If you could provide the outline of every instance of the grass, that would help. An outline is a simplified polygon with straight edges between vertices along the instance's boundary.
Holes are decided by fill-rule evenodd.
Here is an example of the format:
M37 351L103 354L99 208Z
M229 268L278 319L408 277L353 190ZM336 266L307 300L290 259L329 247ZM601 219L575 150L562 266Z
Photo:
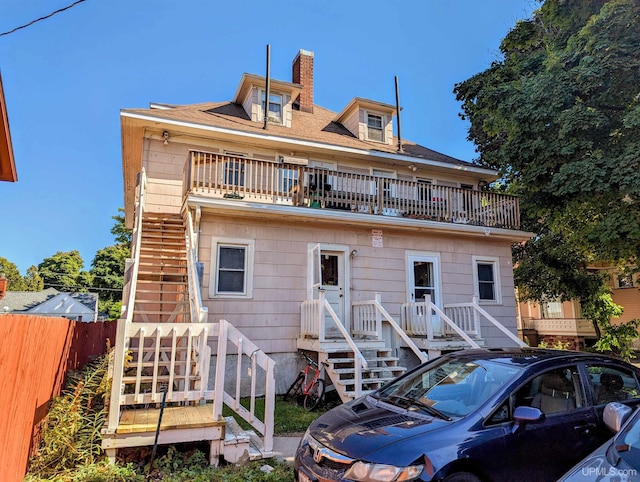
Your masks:
M280 396L276 397L274 420L274 435L296 435L304 433L309 425L323 413L340 403L334 392L325 395L325 401L315 410L311 412L306 411L300 404L295 401L286 401ZM264 399L256 399L255 414L261 420L263 420L264 414ZM238 416L234 416L244 430L251 429L251 426ZM228 406L223 406L223 414L225 417L234 415L234 413ZM249 399L244 399L240 402L245 408L249 409Z

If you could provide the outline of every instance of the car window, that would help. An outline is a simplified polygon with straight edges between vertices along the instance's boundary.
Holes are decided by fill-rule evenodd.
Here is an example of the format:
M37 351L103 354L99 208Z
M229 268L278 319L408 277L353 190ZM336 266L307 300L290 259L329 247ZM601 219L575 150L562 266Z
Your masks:
M539 409L547 415L568 411L584 406L583 393L578 370L576 366L570 366L547 371L533 378L517 391L515 395L515 406L530 406Z
M464 416L484 402L495 393L508 381L514 378L523 368L485 360L444 360L440 363L429 364L418 370L387 385L376 393L376 397L388 403L396 403L401 404L412 400L436 409L449 416Z
M636 412L633 417L621 432L615 437L614 441L615 449L622 458L632 467L640 467L640 412Z
M587 369L592 390L594 395L595 405L605 404L614 401L622 401L634 398L640 398L640 388L636 379L631 371L623 368L614 367L606 365L591 364L587 365Z

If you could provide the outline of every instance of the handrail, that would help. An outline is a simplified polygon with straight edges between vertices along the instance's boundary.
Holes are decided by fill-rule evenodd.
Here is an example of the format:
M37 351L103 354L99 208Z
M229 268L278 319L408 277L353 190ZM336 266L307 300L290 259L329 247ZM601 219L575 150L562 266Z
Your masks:
M472 303L475 310L476 310L490 322L506 335L519 346L524 347L529 346L521 340L515 335L506 328L481 307L477 302L477 298L474 296Z
M263 435L263 446L266 457L271 456L273 451L274 416L275 406L275 361L269 357L230 323L222 318L219 323L219 335L217 349L213 411L215 420L222 420L222 406L223 402L250 424ZM227 350L228 341L232 343L236 348L238 354L235 381L235 397L225 391L225 378ZM259 420L256 415L255 408L257 373L257 368L261 368L265 374L265 397L264 420ZM250 396L250 409L245 408L240 402L241 387L248 386L243 381L247 372L242 362L243 355L249 358Z
M186 214L187 222L187 232L186 239L187 261L188 279L189 301L191 317L191 322L197 322L202 323L207 321L208 313L208 308L203 305L200 289L199 276L196 267L197 260L196 243L196 238L193 226L193 222L191 213L188 209Z
M520 221L518 198L507 194L427 183L411 179L394 179L370 174L326 169L311 166L198 151L190 151L184 167L184 193L231 199L243 199L257 202L336 209L358 213L403 217L419 220L426 220L515 229L519 229Z
M428 309L431 309L435 311L445 323L446 323L461 337L473 348L479 348L481 347L462 330L437 306L429 300L425 300L425 304L428 305Z
M337 315L324 296L324 291L320 289L320 295L321 305L326 309L338 328L346 342L347 342L354 354L354 398L360 398L362 386L362 369L368 369L368 363ZM320 310L320 316L324 317L323 310Z
M421 363L428 361L428 357L421 351L413 341L392 317L381 304L381 297L380 293L376 293L374 302L376 308L390 325L419 359Z
M127 302L122 309L122 314L117 323L116 341L113 355L112 386L111 384L110 403L107 430L115 432L118 425L120 414L120 396L122 387L125 357L128 346L125 346L126 326L132 322L134 309L137 281L140 259L140 247L142 232L142 221L145 202L147 182L145 169L143 167L139 175L136 190L135 223L132 238L131 248L132 262L129 266L128 281L123 290L123 302L125 293Z

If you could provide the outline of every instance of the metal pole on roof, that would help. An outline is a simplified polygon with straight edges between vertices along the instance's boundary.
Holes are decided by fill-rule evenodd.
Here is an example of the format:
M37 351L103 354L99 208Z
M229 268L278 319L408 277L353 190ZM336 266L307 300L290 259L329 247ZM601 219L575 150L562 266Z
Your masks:
M266 86L264 110L264 123L263 130L268 128L269 101L270 95L270 46L271 45L267 44L266 51Z
M399 87L398 78L399 77L395 76L395 87L396 105L397 115L398 149L399 152L403 152L402 142L401 129L400 108Z

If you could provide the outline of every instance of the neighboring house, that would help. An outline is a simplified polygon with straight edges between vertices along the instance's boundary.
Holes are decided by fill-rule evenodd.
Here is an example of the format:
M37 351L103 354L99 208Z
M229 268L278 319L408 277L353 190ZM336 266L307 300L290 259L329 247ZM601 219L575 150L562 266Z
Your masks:
M572 349L582 349L592 345L597 339L595 330L592 322L582 317L581 307L579 300L574 300L562 302L558 299L550 299L543 303L531 302L520 302L518 306L518 329L522 337L532 345L537 346L541 341L550 346L559 341L565 343ZM613 302L624 307L621 317L612 319L611 323L615 325L634 319L640 318L640 273L623 273L614 268L603 265L598 267L590 267L594 270L603 270L607 272L611 289Z
M0 181L8 181L13 182L17 181L17 175L13 153L10 130L9 127L9 122L3 88L1 74L0 76Z
M498 174L393 136L397 106L356 97L337 113L314 104L314 53L301 50L293 61L291 82L244 74L231 101L186 105L151 104L150 108L121 110L126 225L134 229L131 261L128 265L116 356L111 407L130 407L159 401L164 380L170 401L210 399L242 411L236 400L241 388L213 397L254 370L255 357L278 364L273 381L264 382L267 399L285 390L299 370L297 350L309 352L326 365L327 383L332 383L344 401L376 388L406 369L442 352L472 346L502 347L521 343L516 334L516 310L510 245L528 239L531 233L521 232L517 197L488 192L485 188ZM128 410L112 410L103 445L112 458L117 448L141 442L138 433L125 440L132 429ZM190 348L181 354L174 343L164 363L162 346L172 337L184 337L183 346L197 346L206 326L209 336L218 337L216 371L210 378L207 350ZM238 329L240 334L227 337L245 357L226 370L220 355L224 333ZM224 451L211 437L211 460ZM125 372L125 346L134 355ZM173 431L167 440L183 440L187 435ZM184 359L198 368L174 368ZM264 451L269 452L267 421ZM326 88L340 88L339 80ZM220 420L215 406L213 421Z
M68 293L60 292L53 288L49 288L42 291L8 291L1 303L2 311L14 314L25 314L43 316L63 317L71 320L88 322L102 320L105 316L99 316L98 309L98 295L94 293Z

